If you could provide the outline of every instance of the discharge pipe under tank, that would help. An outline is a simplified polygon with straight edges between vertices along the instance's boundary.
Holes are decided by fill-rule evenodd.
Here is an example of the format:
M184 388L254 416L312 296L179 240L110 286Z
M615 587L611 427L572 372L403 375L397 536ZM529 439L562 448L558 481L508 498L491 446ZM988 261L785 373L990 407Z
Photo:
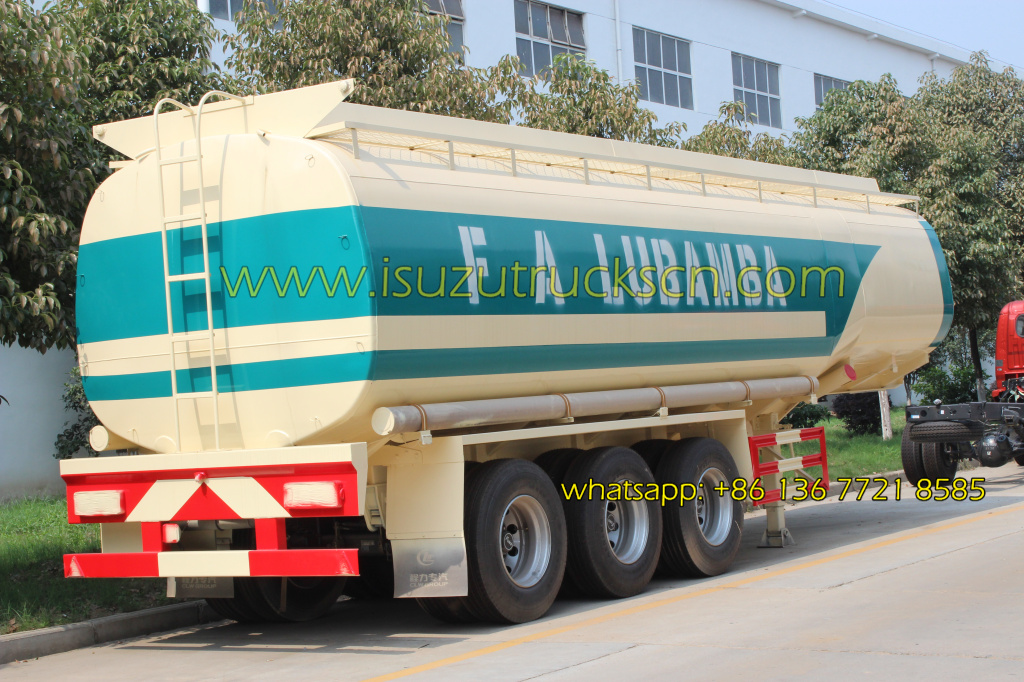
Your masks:
M817 394L819 384L816 378L805 376L785 378L575 393L378 408L373 414L371 424L375 432L383 436L395 433L468 428L510 423L539 421L658 410L754 400L760 400Z

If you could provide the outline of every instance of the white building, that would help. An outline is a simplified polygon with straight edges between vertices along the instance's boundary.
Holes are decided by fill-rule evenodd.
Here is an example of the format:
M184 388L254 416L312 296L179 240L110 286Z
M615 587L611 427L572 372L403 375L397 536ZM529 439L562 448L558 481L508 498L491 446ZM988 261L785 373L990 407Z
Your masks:
M467 64L477 67L493 66L505 54L517 54L533 73L549 63L552 54L569 51L581 53L621 81L639 79L649 105L662 123L681 120L692 134L717 117L720 104L737 98L745 100L748 113L757 117L754 131L781 133L794 131L794 118L812 115L825 92L855 80L874 80L890 72L906 94L915 91L919 78L929 70L945 76L971 56L961 48L816 0L560 0L556 4L529 0L427 0L434 11L452 16L451 37L467 49ZM197 0L200 8L212 14L219 29L230 31L234 25L226 19L241 7L243 0ZM215 55L222 64L223 51Z
M943 76L970 57L960 48L814 0L562 0L557 4L525 0L429 0L430 7L454 17L449 32L455 44L467 47L467 64L478 67L493 66L504 54L519 54L534 72L561 51L580 52L621 81L641 77L649 105L662 123L681 120L692 134L718 115L719 104L740 96L748 103L748 112L758 115L755 131L793 132L795 117L811 115L825 90L859 79L875 80L887 72L894 75L905 92L913 92L921 75L932 70ZM12 404L0 406L0 497L61 488L52 454L56 434L67 418L59 402L65 375L74 363L70 352L37 353L0 347L0 391ZM228 18L241 8L242 0L197 0L200 8L212 15L219 30L234 28ZM223 65L224 53L219 46L214 58Z

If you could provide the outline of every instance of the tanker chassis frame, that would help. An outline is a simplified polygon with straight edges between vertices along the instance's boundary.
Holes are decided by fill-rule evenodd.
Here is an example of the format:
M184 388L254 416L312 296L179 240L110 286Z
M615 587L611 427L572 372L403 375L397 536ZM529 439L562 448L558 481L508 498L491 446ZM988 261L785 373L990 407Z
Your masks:
M627 477L641 483L671 475L673 463L704 461L699 470L681 474L696 485L753 479L756 465L768 492L779 486L779 472L824 464L824 438L819 429L784 430L775 413L750 419L747 400L709 411L672 414L664 407L654 414L597 420L567 418L556 424L460 433L422 431L396 434L372 445L358 443L215 452L142 455L64 460L60 469L67 484L70 523L101 523L102 553L65 555L66 577L166 577L170 596L207 598L216 610L235 620L303 620L323 614L342 592L416 598L428 613L444 621L475 619L517 623L544 615L557 591L541 581L561 582L564 574L544 569L584 551L594 554L572 576L592 593L613 597L640 592L658 564L658 543L682 575L712 575L726 571L738 548L743 519L742 506L727 493L692 502L578 502L575 510L596 512L606 533L595 546L572 548L572 529L589 519L573 519L571 501L543 499L555 486L531 494L533 459L553 480L604 476L607 484ZM762 546L791 544L780 500L765 503L769 524ZM779 445L821 436L821 456L783 460ZM518 592L541 595L533 600L493 590L494 571L508 571ZM625 575L602 578L592 569L625 566ZM634 469L603 474L588 463ZM472 494L483 478L492 490L483 498ZM480 534L481 520L495 526ZM493 506L495 498L506 500L501 510ZM749 437L749 426L763 435Z
M937 485L950 485L960 461L975 458L983 467L1001 467L1012 459L1024 467L1024 402L975 402L960 404L915 406L906 408L907 425L902 451L904 468L912 484L926 479ZM1022 379L1008 379L1002 397L1012 400L1021 395Z

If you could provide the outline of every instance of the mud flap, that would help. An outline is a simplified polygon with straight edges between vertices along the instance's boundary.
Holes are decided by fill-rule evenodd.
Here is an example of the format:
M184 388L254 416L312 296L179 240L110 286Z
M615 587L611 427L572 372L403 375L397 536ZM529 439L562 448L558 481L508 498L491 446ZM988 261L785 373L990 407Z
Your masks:
M394 597L432 597L465 596L468 592L468 568L464 538L439 538L435 539L417 539L391 540L395 575L394 584Z

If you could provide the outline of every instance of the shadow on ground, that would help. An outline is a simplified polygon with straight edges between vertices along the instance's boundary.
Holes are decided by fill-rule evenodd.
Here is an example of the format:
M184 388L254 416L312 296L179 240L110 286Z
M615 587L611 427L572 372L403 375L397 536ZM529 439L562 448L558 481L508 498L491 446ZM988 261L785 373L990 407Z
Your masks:
M457 643L469 638L500 632L514 637L514 630L531 626L453 625L438 623L421 611L413 600L343 600L323 619L307 623L246 625L226 621L199 628L117 644L118 648L134 650L199 650L205 652L259 651L269 653L313 652L388 655L400 656L421 649ZM1024 468L1011 464L1001 469L973 471L974 476L986 476L986 499L976 502L921 502L914 498L913 489L904 486L902 501L848 500L787 506L787 524L798 544L781 549L757 548L766 524L764 514L757 512L746 519L743 545L731 572L736 573L767 568L795 559L805 558L931 524L946 522L968 515L1024 502ZM544 620L586 613L609 604L603 600L560 598ZM707 580L655 579L641 597L681 588L699 586Z

